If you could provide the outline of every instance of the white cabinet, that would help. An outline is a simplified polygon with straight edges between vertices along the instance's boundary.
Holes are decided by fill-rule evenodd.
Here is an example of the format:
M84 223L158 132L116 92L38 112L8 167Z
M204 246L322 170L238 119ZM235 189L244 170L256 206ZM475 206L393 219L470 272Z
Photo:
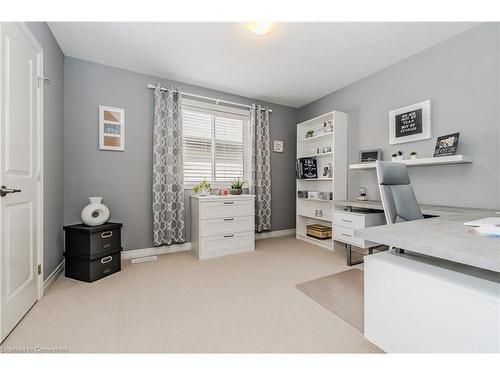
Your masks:
M199 196L193 195L191 198L191 227L192 247L195 253L200 260L226 255L255 250L254 199L254 195L224 196Z

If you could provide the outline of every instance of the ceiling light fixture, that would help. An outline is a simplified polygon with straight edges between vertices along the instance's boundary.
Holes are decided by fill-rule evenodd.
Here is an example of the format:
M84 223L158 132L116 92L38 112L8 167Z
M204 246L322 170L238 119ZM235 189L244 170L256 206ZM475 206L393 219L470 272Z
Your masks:
M251 32L257 35L263 36L266 35L272 31L274 27L274 23L272 22L255 22L253 23L247 23L246 26Z

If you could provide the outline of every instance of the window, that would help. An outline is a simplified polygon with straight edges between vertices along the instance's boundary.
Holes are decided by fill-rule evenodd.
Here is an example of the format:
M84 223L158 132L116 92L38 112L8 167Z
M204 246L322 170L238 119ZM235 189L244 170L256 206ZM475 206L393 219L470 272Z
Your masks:
M197 183L204 177L215 187L220 186L228 186L228 183L238 177L248 180L249 174L250 151L249 142L249 118L248 111L184 99L183 104L183 140L184 180L185 186L190 188Z

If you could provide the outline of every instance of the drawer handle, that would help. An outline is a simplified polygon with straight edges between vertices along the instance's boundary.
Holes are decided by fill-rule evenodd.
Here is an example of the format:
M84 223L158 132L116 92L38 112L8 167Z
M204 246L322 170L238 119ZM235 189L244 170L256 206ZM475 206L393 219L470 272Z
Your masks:
M105 257L101 259L101 263L104 264L111 262L113 258L111 257L113 256L108 256L106 257Z
M106 231L108 232L103 232L101 235L102 238L107 238L112 237L113 234L112 231Z
M223 202L223 204L234 204L234 202L233 201L229 201L227 202Z
M352 235L343 233L341 233L343 236L352 237Z
M342 221L350 223L352 223L352 221L351 220L343 219L342 220Z
M223 221L232 221L235 219L233 218L224 218Z
M229 238L234 237L234 234L230 234L232 235L224 235L224 238Z

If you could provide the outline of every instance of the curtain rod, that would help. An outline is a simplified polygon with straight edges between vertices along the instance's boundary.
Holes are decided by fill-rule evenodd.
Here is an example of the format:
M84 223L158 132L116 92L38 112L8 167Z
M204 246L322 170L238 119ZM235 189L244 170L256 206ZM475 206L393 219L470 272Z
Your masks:
M224 100L216 98L208 97L177 90L177 89L173 90L175 91L182 94L182 95L191 97L210 101L215 101L217 105L218 104L223 103L236 106L240 106L248 108L252 108L252 106L250 105L239 103ZM148 84L147 88L151 89L155 89L157 87L156 86L152 84ZM166 88L160 87L160 90L165 91L169 90ZM272 112L272 109L268 109L269 112ZM261 108L261 110L265 110L265 108Z

